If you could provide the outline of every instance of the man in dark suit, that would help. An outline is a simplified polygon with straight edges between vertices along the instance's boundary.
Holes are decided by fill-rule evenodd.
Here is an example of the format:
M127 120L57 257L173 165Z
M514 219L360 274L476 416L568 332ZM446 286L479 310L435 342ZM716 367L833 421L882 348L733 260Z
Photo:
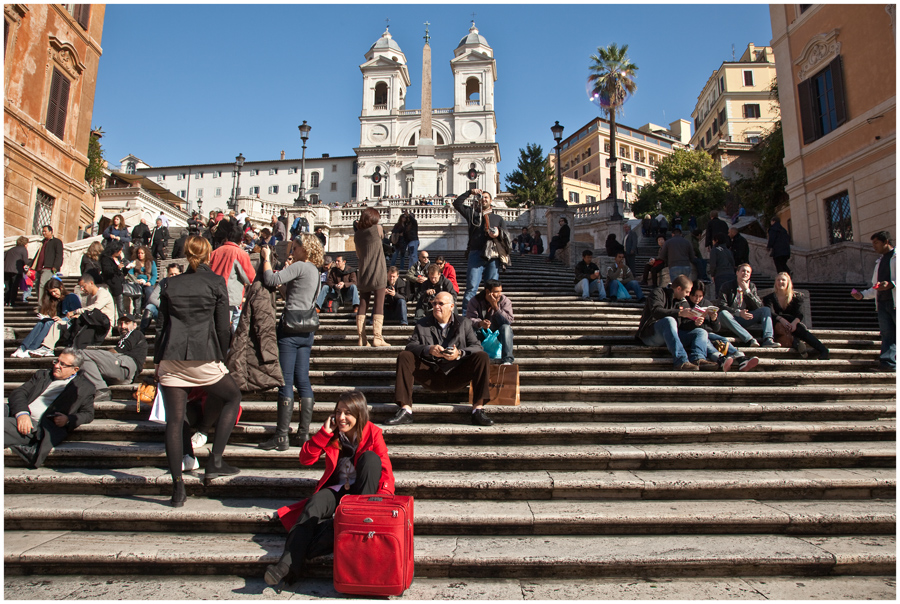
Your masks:
M734 259L735 266L738 266L742 264L749 264L750 258L750 251L748 242L735 227L731 227L728 232L728 235L730 239L730 246Z
M155 260L166 259L166 248L169 235L167 227L163 226L163 222L161 218L157 218L156 223L156 227L154 228L150 237L151 244L151 254Z
M729 227L727 223L718 217L718 212L714 210L710 212L710 219L707 225L705 243L705 247L709 250L713 247L712 245L713 237L717 234L721 235L723 238L727 235ZM726 239L722 239L721 241L726 241Z
M84 361L82 352L72 348L65 348L54 363L53 369L40 369L24 384L11 393L8 400L4 444L21 457L33 470L41 466L53 447L57 446L78 426L92 421L94 417L93 403L95 388L79 371Z
M386 421L385 425L409 424L413 422L412 403L413 384L416 380L429 390L446 391L457 390L472 382L473 393L473 409L471 420L474 425L489 426L495 423L485 415L483 405L489 398L489 357L484 351L474 332L471 321L458 317L454 312L454 298L449 292L438 292L433 302L433 312L417 322L415 329L405 349L397 359L395 398L400 408L394 417Z
M49 225L44 225L41 232L44 238L37 254L30 264L30 268L35 270L38 289L38 300L42 299L45 286L48 281L60 270L63 259L63 245L60 239L53 237L53 228Z
M790 236L788 232L781 224L779 216L774 216L771 220L768 232L768 239L767 248L774 261L776 273L786 272L790 276L790 271L787 264L791 254L790 247Z
M133 245L149 245L151 234L146 218L142 217L138 225L135 226L131 234Z

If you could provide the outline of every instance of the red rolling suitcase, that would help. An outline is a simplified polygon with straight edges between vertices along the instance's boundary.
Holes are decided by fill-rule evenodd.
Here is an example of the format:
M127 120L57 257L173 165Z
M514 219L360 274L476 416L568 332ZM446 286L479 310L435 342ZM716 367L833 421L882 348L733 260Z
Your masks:
M372 596L399 596L410 586L414 572L413 497L389 495L345 495L341 500L334 516L334 532L335 538L333 576L335 589L341 593Z

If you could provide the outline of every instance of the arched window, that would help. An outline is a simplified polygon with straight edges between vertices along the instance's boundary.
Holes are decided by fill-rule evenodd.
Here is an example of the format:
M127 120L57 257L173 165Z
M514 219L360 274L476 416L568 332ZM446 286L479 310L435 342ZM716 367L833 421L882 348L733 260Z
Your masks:
M310 183L310 187L313 188L318 187L320 178L318 172L312 172L311 174Z
M477 77L470 77L466 82L466 105L480 105L480 83Z
M439 145L444 145L445 143L443 138L440 133L436 133L436 144Z
M378 82L375 87L374 100L375 109L387 109L388 88L387 84L384 82Z
M134 162L128 162L128 163L126 167L126 174L136 174L136 167Z
M415 146L416 142L415 143L416 136L417 135L413 134L410 139L408 145L411 146Z

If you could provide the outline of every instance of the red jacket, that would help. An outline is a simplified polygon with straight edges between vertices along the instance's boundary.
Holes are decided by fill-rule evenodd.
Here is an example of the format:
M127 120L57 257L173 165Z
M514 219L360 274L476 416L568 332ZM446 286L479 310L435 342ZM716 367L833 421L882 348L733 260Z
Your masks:
M443 270L442 275L448 279L453 285L457 293L459 293L459 286L457 280L455 268L448 262L445 261Z
M394 478L391 464L381 428L369 421L363 429L361 439L354 458L354 464L358 461L360 455L367 451L373 451L381 458L382 474L377 494L394 495ZM312 465L320 459L324 451L326 458L326 467L323 475L316 486L315 493L325 486L337 467L340 449L326 446L334 434L326 432L323 427L312 438L303 445L298 460L304 465ZM304 499L294 504L280 508L277 512L278 516L286 530L290 530L302 513L308 499Z
M256 272L251 263L249 255L238 244L228 241L210 254L209 262L211 270L225 279L229 295L229 306L241 306L244 290L244 285L240 279L242 278L249 284L255 280ZM243 277L234 278L233 271L236 262L239 268L238 274L243 273Z

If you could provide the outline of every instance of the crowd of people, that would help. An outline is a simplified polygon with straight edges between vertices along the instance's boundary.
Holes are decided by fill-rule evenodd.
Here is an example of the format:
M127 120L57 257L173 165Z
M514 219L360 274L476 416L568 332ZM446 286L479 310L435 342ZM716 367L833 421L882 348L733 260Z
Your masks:
M343 393L323 426L310 437L315 398L309 371L319 314L352 304L359 347L388 347L383 330L385 321L407 325L413 305L415 325L397 359L394 394L397 411L384 425L412 424L414 384L431 391L455 391L471 383L471 424L484 427L495 424L484 408L490 397L490 366L515 364L513 302L504 293L501 273L513 252L533 253L538 240L525 230L512 241L489 193L475 188L454 199L453 206L468 223L465 282L461 291L456 270L442 255L432 261L428 250L420 249L415 217L405 213L386 234L376 208L363 209L354 236L358 267L350 267L344 255L326 256L324 235L275 216L252 242L261 257L254 268L245 244L253 228L245 212L212 213L204 226L196 212L176 252L187 264L170 263L163 278L155 262L166 259L167 221L160 215L153 230L143 221L130 232L119 214L112 218L100 241L88 247L81 264L80 295L68 291L58 273L62 260L62 243L46 225L39 250L30 261L24 237L6 255L7 305L16 303L17 280L33 269L38 290L37 323L11 356L56 357L52 369L41 369L8 397L5 444L31 467L38 468L71 431L94 418L94 403L112 399L110 387L137 382L149 357L146 332L156 324L153 364L166 415L165 447L173 488L170 506L181 507L188 500L182 474L200 468L194 450L212 440L203 481L241 472L225 460L225 449L241 411L242 392L278 387L274 434L258 447L281 452L300 445L300 462L309 466L326 454L325 473L302 511L293 507L283 519L290 532L282 557L266 570L265 580L273 585L296 573L319 539L319 523L330 517L343 494L393 493L393 474L381 430L370 421L363 393ZM789 270L778 271L773 292L761 298L753 282L747 240L712 213L708 233L710 282L698 262L699 233L683 239L681 219L652 221L640 228L659 237L659 251L638 282L633 269L638 235L627 228L623 242L609 236L605 250L610 262L603 272L588 249L574 268L574 293L584 299L644 302L636 337L647 346L666 347L677 370L751 371L759 362L747 349L790 347L807 358L828 360L831 351L806 327L803 296L794 289ZM871 238L878 257L870 289L852 295L854 299L875 298L882 335L879 370L895 372L895 257L890 234L882 231ZM786 261L777 220L770 228L772 257L780 267ZM565 218L551 244L551 255L571 237ZM291 239L286 259L276 257L274 242ZM111 349L100 348L115 326L118 339ZM657 283L661 268L668 267L669 283ZM294 408L299 406L299 423L291 438ZM646 300L642 287L650 276L654 284ZM276 294L285 300L280 318L276 311ZM488 353L488 338L498 342Z

